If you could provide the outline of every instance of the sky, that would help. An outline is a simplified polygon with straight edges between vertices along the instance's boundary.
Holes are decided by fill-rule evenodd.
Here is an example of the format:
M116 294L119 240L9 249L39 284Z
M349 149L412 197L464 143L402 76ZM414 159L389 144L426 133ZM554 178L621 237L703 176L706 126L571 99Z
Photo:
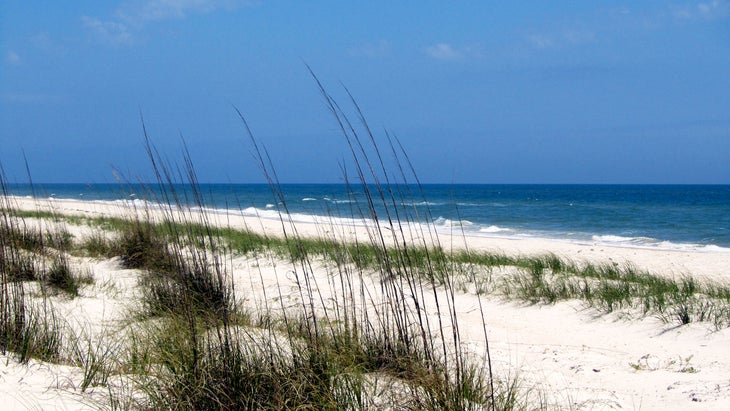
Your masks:
M386 132L399 138L423 183L730 184L730 1L409 1L190 0L52 1L3 0L0 4L0 160L10 182L27 182L26 160L34 183L104 183L149 176L142 123L158 150L172 162L178 162L185 142L201 182L262 182L245 130L234 108L241 110L258 141L267 148L282 183L342 183L341 165L352 166L347 145L307 66L357 125L349 89L381 145Z

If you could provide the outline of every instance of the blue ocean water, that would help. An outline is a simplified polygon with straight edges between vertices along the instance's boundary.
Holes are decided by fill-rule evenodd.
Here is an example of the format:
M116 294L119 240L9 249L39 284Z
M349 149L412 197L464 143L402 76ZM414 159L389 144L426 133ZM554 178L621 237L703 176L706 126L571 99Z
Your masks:
M705 251L730 251L730 185L425 185L420 188L416 186L398 186L393 188L394 202L387 196L386 201L391 211L397 206L401 219L424 222L432 221L440 230L463 230L468 235L511 238L537 237L583 243L671 249L689 249ZM372 218L362 187L349 188L343 184L298 184L281 186L286 207L296 220L310 221L317 216L346 219L355 223ZM264 184L202 184L200 188L207 208L274 218L284 205ZM25 185L10 185L12 194L23 196L50 197L102 201L151 198L141 186L106 184L48 184L32 187ZM386 219L386 210L375 193L375 208L378 218ZM181 185L176 188L182 197L193 198L188 187Z

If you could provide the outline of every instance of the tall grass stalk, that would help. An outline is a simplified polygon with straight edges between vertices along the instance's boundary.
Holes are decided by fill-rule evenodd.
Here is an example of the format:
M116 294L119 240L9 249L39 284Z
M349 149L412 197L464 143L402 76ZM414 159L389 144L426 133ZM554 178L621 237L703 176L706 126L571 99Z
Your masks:
M287 240L292 246L290 254L300 298L300 322L305 339L315 352L322 352L329 338L335 343L359 346L364 356L363 362L381 371L387 370L404 379L418 397L429 399L422 405L438 409L483 407L489 404L494 407L494 394L481 383L483 375L476 376L461 345L451 274L441 253L433 253L429 247L424 247L420 256L414 254L413 240L425 233L412 232L415 226L398 204L403 192L394 184L372 132L355 100L351 100L363 128L358 129L315 77L327 105L330 109L350 150L357 179L353 185L344 171L347 186L356 185L364 194L368 207L357 210L359 217L373 223L368 228L369 244L360 244L357 239L352 246L336 249L337 254L348 258L336 257L336 277L328 284L331 291L325 295L312 268L314 255L306 248L288 212L285 198L267 152L260 149L243 116L239 113L256 153L255 157L281 206L281 223ZM369 289L363 267L347 263L361 259L359 254L347 255L350 250L357 252L366 248L372 252L378 290ZM413 263L417 260L426 262L423 272ZM288 330L295 319L285 318ZM335 299L334 304L326 304L325 299ZM377 209L384 209L384 215L378 215ZM370 144L371 153L363 142ZM407 179L402 171L400 178ZM428 313L436 311L433 318Z
M0 163L0 347L3 353L10 351L16 354L21 362L26 362L31 358L53 361L59 358L62 340L60 322L52 305L44 292L40 301L32 302L26 291L25 281L40 279L37 253L44 253L43 237L27 227L23 220L19 220L11 215L10 211L13 207L12 198L9 193L4 170Z

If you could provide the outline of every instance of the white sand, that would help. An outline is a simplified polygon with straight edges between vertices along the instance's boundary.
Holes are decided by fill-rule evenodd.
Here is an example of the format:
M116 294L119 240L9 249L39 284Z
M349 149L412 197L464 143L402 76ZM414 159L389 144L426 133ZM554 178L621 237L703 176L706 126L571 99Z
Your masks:
M525 386L541 389L559 409L730 410L730 330L715 331L711 324L671 325L652 317L627 319L614 315L603 315L574 301L545 306L530 306L488 298L483 301L496 377L518 373ZM533 239L516 240L439 235L440 241L445 248L468 246L470 250L499 252L511 255L529 255L550 253L579 262L613 262L633 265L660 275L675 277L687 275L730 283L730 253L675 251L573 244L565 242ZM8 398L13 409L25 409L35 404L43 408L78 408L78 369L37 363L21 367L5 356L0 365L0 398ZM63 214L130 216L131 211L113 203L48 200L37 202L18 198L17 206L26 209L50 209ZM462 339L474 353L483 353L483 340L478 302L474 295L464 294L456 297ZM286 284L286 268L244 258L234 260L234 278L238 285L262 282L272 290L278 279ZM73 310L101 322L120 315L120 305L128 295L125 291L105 297L103 287L95 285L96 291L72 304L85 304ZM250 229L271 235L279 235L282 230L282 222L262 219L214 215L215 223ZM303 236L328 235L327 230L366 240L367 233L364 227L337 227L297 223L296 230ZM117 291L133 283L111 261L94 266L97 284L115 282ZM260 303L261 297L251 296Z

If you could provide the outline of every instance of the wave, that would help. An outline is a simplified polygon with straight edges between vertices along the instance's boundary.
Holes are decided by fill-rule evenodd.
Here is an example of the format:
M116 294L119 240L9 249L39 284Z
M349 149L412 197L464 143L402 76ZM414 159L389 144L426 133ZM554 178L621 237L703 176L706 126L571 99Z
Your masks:
M594 235L590 238L594 241L604 243L631 244L643 245L644 244L655 244L659 242L659 240L653 238L647 237L628 237L617 235Z
M445 203L434 202L428 201L420 201L416 202L403 202L402 205L404 206L408 206L412 207L414 206L418 207L425 206L441 206L445 204Z
M460 207L498 207L500 208L512 206L514 204L510 204L501 202L456 202L456 205Z
M613 246L633 248L643 248L682 251L717 252L730 252L730 248L720 246L712 244L686 243L669 241L648 237L629 237L617 235L593 235L590 239L597 244L601 244Z
M131 195L129 199L105 200L90 200L90 202L95 203L105 204L120 205L126 207L142 208L147 207L154 209L158 209L163 208L163 205L159 203L144 199L136 198ZM63 200L77 201L76 199L58 199ZM52 200L55 198L49 198Z
M241 210L217 210L221 212L236 214L246 217L253 217L271 220L279 220L283 218L286 221L290 221L300 223L336 225L355 226L363 226L372 224L372 220L368 220L363 218L358 218L338 217L322 215L301 213L294 213L286 214L277 210L269 209L262 209L254 207L249 207Z
M455 220L447 219L443 217L439 217L433 222L435 226L439 227L448 228L456 227L463 228L470 227L474 226L474 223L468 220Z
M487 227L483 227L479 229L479 232L486 233L497 233L512 232L516 231L513 229L500 227L493 225L491 225Z
M335 204L342 204L357 203L357 200L355 199L350 198L346 199L334 199L328 196L324 196L322 199L325 201ZM310 201L314 199L308 200L306 198L302 200L305 201Z

